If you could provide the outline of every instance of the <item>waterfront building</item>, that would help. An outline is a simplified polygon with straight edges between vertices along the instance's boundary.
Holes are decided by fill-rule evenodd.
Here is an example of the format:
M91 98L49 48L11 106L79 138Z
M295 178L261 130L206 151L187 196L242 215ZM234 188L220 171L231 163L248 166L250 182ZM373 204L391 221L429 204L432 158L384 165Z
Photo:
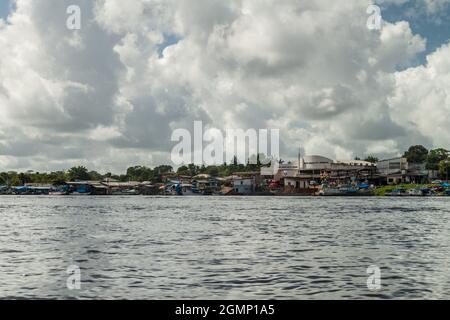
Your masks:
M109 181L103 181L99 184L106 187L107 189L107 194L116 195L127 194L131 195L140 193L140 188L142 184L141 182L131 181L127 182Z
M261 183L261 172L234 172L231 178L233 190L233 193L240 194L252 194L256 192L260 189Z
M277 172L274 174L268 170L270 168L262 168L261 175L267 179L273 179L273 181L281 183L284 187L284 193L299 193L310 194L317 191L317 186L326 180L328 183L339 184L348 183L354 181L366 181L371 182L377 179L377 168L376 164L364 161L355 160L349 161L336 161L322 156L315 155L309 156L299 157L299 161L295 163L281 164Z
M254 193L256 190L256 186L255 179L253 178L239 178L234 180L233 179L233 183L234 193L243 195L250 194Z
M67 188L67 192L71 194L82 195L107 195L109 190L108 187L103 184L99 181L72 181L70 182L66 182Z
M414 184L427 183L436 176L436 172L430 171L426 169L426 165L423 163L419 164L409 163L407 158L401 157L387 159L378 161L377 166L382 182L380 183L385 184L392 185L404 183L410 184Z
M13 194L24 195L48 195L53 188L54 187L50 185L36 184L26 184L23 186L17 186L12 188L12 192Z
M72 181L66 183L68 193L81 195L85 194L98 195L126 195L149 194L155 194L155 187L149 182L136 182L138 181L121 182L111 179L106 179L103 181Z

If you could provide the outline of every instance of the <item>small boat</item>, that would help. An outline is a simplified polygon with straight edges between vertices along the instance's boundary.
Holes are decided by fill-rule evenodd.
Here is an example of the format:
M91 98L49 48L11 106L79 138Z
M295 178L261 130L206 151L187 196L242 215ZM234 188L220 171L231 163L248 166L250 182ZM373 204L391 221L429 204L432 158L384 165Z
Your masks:
M163 190L164 190L163 194L165 195L174 196L179 196L183 195L182 188L180 183L176 183L178 184L172 184L165 186Z
M5 195L10 194L10 191L8 187L6 186L0 186L0 195Z
M395 197L409 196L409 195L406 189L402 188L398 188L400 189L394 189L392 192L386 193L386 196Z
M357 186L347 185L340 186L336 188L331 188L324 184L321 188L319 192L319 196L370 196L374 194L374 190L369 185L363 184Z
M423 196L423 194L421 190L419 189L411 189L409 190L408 191L408 195L414 197L419 197Z
M327 188L322 187L320 191L319 189L318 195L321 196L340 196L341 194L340 190L337 188L331 188L325 187Z
M450 189L446 189L444 192L445 197L446 196L450 196Z
M50 191L49 194L51 196L63 196L68 194L67 192L59 191Z
M183 184L181 185L182 189L182 194L186 196L190 196L197 195L199 194L198 190L191 184Z
M67 195L74 196L90 196L91 194L91 192L75 192L77 191L70 193Z
M140 193L138 190L134 189L126 189L122 190L115 190L110 193L110 195L117 196L130 196L139 195Z
M420 190L422 194L422 196L431 196L435 195L435 192L430 188L423 188Z

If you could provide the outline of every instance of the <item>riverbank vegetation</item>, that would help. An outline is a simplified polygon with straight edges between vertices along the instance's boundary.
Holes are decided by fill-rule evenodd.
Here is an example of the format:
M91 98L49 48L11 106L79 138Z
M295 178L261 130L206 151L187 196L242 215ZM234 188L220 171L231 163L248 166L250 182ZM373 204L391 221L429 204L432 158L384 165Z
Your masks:
M150 168L145 166L136 166L128 168L125 174L116 174L110 173L102 174L98 172L90 170L83 166L74 167L66 171L58 171L47 173L43 173L30 171L18 173L13 171L0 173L0 185L22 186L28 183L43 184L51 184L58 185L68 181L97 181L105 179L113 179L121 182L134 181L142 182L149 181L157 183L163 182L168 175L174 174L193 177L202 174L208 174L214 177L226 177L231 175L236 172L250 172L259 171L263 165L259 162L259 157L256 164L238 164L236 159L230 164L224 164L220 166L199 166L192 164L186 166L182 166L175 171L173 167L169 165L162 165L154 168Z
M175 170L171 165L163 165L152 168L144 166L136 166L128 168L125 173L121 174L108 173L104 174L90 170L83 166L74 167L66 171L58 171L47 173L43 173L31 171L23 172L12 172L14 171L0 173L0 185L20 186L28 183L43 184L62 184L67 181L96 181L110 178L121 182L134 181L142 182L149 181L157 183L162 182L168 175L176 173L177 175L193 177L202 174L208 174L214 177L227 177L237 172L257 172L264 166L260 160L264 155L250 157L255 161L250 161L246 164L239 164L236 158L229 164L225 163L219 166L199 166L192 164L182 166ZM412 146L402 155L407 158L409 163L418 163L425 164L426 170L432 170L439 171L441 178L445 179L450 173L450 151L442 148L434 149L430 151L421 145ZM379 160L375 155L370 155L364 158L367 161L375 163ZM381 193L389 192L391 186L379 189ZM285 162L280 160L281 163Z
M419 185L417 184L403 184L399 185L390 185L377 187L375 191L375 196L385 196L395 190L402 189L407 190L416 189L431 188L435 186L436 185L426 184Z

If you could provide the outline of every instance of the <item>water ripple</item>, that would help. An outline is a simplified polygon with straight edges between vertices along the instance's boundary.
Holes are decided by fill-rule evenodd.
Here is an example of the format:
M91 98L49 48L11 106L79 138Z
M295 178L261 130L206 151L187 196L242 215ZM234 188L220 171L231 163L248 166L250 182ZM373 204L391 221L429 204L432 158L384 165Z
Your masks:
M24 197L2 196L0 208L0 298L67 299L386 299L450 298L449 250L450 246L450 198L416 199L340 198L212 197L86 197ZM81 268L82 286L80 291L70 291L66 288L67 268L73 264ZM378 265L382 273L382 289L374 292L367 289L367 266Z

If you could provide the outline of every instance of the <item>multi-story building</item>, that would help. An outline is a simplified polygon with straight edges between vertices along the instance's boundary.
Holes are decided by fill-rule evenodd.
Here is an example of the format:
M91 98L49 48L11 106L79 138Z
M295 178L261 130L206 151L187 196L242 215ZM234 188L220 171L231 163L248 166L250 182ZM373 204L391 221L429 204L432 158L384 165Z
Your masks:
M373 180L376 176L376 164L364 161L337 161L321 156L306 156L300 158L295 165L291 163L280 165L274 174L272 168L263 168L261 175L267 178L271 178L276 181L280 181L284 186L285 192L300 193L309 193L312 187L316 186L325 180L336 183L347 183L356 180Z
M389 159L379 161L377 164L378 171L384 183L390 184L411 183L422 183L427 182L435 176L435 172L427 170L425 164L416 164L408 162L407 158L401 157Z

